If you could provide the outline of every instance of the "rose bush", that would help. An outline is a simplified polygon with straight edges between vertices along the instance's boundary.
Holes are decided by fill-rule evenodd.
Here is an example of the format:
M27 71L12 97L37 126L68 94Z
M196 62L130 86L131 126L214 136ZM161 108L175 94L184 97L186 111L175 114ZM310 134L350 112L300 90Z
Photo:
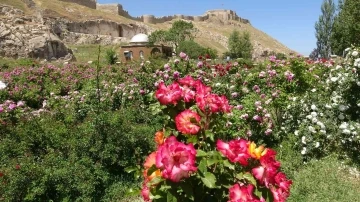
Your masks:
M163 83L159 84L155 94L160 104L165 105L162 109L170 121L164 126L164 130L158 132L155 136L155 141L158 145L157 150L149 155L145 161L143 174L144 178L143 187L141 193L145 201L260 201L285 201L289 195L292 182L280 170L280 163L276 159L276 152L270 148L266 148L262 145L257 147L255 143L245 139L237 138L227 142L227 140L233 138L231 134L225 136L221 133L216 133L217 129L224 127L219 120L232 111L232 107L226 97L212 93L212 89L199 80L186 76L175 81L167 86ZM194 91L189 98L185 92Z

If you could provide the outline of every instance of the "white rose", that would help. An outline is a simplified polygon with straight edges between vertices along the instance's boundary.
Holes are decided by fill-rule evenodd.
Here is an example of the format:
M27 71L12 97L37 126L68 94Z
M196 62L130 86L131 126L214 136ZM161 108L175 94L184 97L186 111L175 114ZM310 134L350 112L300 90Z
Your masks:
M343 105L339 105L339 110L341 111L345 111L347 107Z
M347 122L343 122L339 127L341 129L346 129L348 127L348 123Z
M316 142L315 146L317 149L320 145L320 143L318 142Z
M341 120L345 120L343 119L345 118L343 114L341 114L337 117Z
M303 147L302 151L301 152L302 155L305 155L306 153L306 149L307 151L306 147Z
M302 136L302 143L305 144L306 144L306 137L304 136Z
M358 52L357 51L353 51L352 54L352 56L356 57L358 54Z
M317 110L317 109L316 105L311 105L311 109L313 110Z
M5 89L6 88L6 84L1 81L0 82L0 90Z
M345 129L341 132L348 135L352 132L350 130L346 129Z

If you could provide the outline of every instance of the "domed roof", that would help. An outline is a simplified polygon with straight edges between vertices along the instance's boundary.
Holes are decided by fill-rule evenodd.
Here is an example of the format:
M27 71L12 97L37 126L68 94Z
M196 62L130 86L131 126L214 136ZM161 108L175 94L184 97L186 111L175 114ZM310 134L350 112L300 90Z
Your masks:
M138 34L132 37L132 40L131 38L130 43L148 43L149 41L148 36L145 34L139 33L141 34Z

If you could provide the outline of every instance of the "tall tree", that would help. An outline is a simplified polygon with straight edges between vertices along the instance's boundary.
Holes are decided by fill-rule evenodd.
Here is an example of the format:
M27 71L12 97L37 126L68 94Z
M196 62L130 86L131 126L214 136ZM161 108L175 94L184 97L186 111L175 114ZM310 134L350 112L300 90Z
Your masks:
M360 45L360 5L360 0L344 0L339 2L339 11L338 15L335 19L333 30L331 38L331 46L334 51L334 53L338 55L342 55L344 50L352 45Z
M178 20L173 23L171 28L168 30L158 30L149 35L149 44L152 45L156 43L167 43L172 45L177 49L180 43L186 40L192 40L195 36L197 30L191 22L187 22L182 20Z
M316 57L329 58L331 54L331 42L330 40L334 23L335 15L336 8L333 0L324 0L322 4L321 9L322 14L319 16L319 20L315 23L316 36L317 40L317 48L319 55Z
M244 32L240 35L239 31L235 30L230 34L228 41L228 45L229 53L232 58L238 58L251 59L252 57L252 53L253 47L251 43L250 36L251 35L247 32Z

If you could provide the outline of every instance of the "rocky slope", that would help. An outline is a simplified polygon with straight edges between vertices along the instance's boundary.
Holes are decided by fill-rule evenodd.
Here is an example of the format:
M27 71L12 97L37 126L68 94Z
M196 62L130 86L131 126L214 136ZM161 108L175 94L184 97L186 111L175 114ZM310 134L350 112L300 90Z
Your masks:
M7 33L10 28L12 30L10 35L0 36L0 46L8 48L6 53L0 51L0 55L13 56L31 56L34 46L29 43L33 37L42 36L48 41L57 40L60 45L61 40L67 44L112 44L127 43L136 33L146 33L148 34L157 29L166 29L171 27L171 21L157 24L148 24L136 21L120 16L89 8L72 3L50 0L2 0L2 3L12 6L12 10L16 10L21 17L19 21L16 20L18 15L9 14L9 10L0 13L0 18L8 20L1 20L0 31ZM226 51L228 35L235 29L241 32L248 31L251 35L252 41L254 48L254 58L260 58L264 51L273 51L283 53L294 52L282 44L265 33L248 24L236 21L231 21L225 22L219 19L210 19L203 22L193 22L195 26L199 31L195 40L205 46L217 49L220 54ZM53 57L57 58L65 56L54 56L50 54L63 51L52 50L55 46L48 46L51 50L45 50L47 59ZM42 50L46 49L44 44ZM10 43L9 38L14 42ZM22 40L25 44L20 44ZM70 51L65 52L70 54ZM21 30L16 32L15 30Z
M35 16L25 15L23 11L9 6L0 4L0 56L11 57L23 57L40 58L49 60L56 59L72 60L73 58L71 50L66 47L59 37L55 35L50 31L48 26L44 25L42 19Z

